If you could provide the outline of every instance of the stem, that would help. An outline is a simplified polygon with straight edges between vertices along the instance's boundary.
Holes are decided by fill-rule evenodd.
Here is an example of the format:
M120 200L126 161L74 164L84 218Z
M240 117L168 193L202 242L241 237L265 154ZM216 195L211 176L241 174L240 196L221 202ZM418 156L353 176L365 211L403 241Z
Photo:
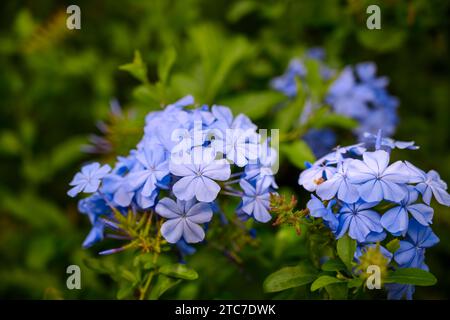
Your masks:
M234 179L236 180L231 180L224 183L226 185L230 185L235 183L239 183L240 181L240 179Z
M153 264L156 264L160 253L161 235L160 231L163 220L159 220L157 223L158 225L157 227L158 231L156 239L156 243L154 252L153 257ZM152 270L148 276L145 282L144 287L140 289L140 293L139 300L144 300L149 290L151 282L155 274L155 270ZM150 227L153 215L152 211L147 222L146 229Z
M154 271L150 272L149 276L148 276L143 288L140 291L139 301L140 300L144 300L144 299L146 295L151 282L154 274Z

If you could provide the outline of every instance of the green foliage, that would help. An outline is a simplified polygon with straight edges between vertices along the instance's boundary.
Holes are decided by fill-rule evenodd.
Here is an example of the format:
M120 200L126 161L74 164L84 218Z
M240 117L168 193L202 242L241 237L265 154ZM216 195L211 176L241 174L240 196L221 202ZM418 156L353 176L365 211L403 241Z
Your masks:
M195 280L198 278L198 274L195 270L191 269L185 265L181 264L176 264L172 265L166 265L162 266L159 270L160 273L170 277L188 280Z
M302 140L298 140L288 144L283 144L279 150L288 158L290 162L298 168L305 169L305 162L309 162L311 163L315 161L315 157L310 148L306 142Z
M345 235L337 241L337 253L338 255L346 266L348 270L351 270L352 266L353 257L356 250L356 241L352 239L347 235Z
M326 275L324 275L319 277L312 283L311 287L311 291L315 291L321 288L337 283L343 282L343 281L334 277Z
M420 286L431 286L436 284L437 280L435 276L429 272L421 269L413 268L400 268L390 273L385 281L387 283L391 283L410 284Z
M289 267L285 267L275 272L268 276L264 282L263 286L265 292L276 292L300 286L305 285L312 282L317 276L317 271L312 265L307 262L303 262L297 266Z

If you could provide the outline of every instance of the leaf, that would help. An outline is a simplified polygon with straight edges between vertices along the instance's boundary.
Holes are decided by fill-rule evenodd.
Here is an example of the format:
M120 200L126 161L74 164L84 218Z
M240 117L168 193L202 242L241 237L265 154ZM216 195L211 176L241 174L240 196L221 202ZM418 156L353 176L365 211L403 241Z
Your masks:
M392 239L386 246L387 250L391 252L391 253L395 253L400 247L400 240L398 239Z
M401 268L389 273L386 279L385 278L385 283L391 283L408 284L420 286L431 286L437 283L436 277L431 273L427 271L421 269L415 268Z
M166 50L161 56L158 62L158 74L159 80L162 84L166 84L171 69L176 59L176 52L173 48L169 48L171 49Z
M229 10L227 15L227 19L231 22L236 22L238 21L245 16L257 10L258 8L258 4L256 1L244 0L242 1L236 2Z
M310 148L304 140L298 140L294 142L289 144L282 144L280 147L281 152L287 156L290 162L299 168L304 169L305 167L305 162L315 162L315 157L313 153Z
M157 299L168 290L173 287L180 283L182 281L179 279L174 279L166 276L162 274L160 274L157 278L157 279L154 285L151 289L149 296L149 299L153 300Z
M331 276L325 275L318 278L312 283L311 288L310 290L313 292L319 289L331 284L336 283L342 282L342 280L336 278Z
M82 262L86 265L85 266L94 271L101 274L107 274L111 275L116 273L114 266L101 259L90 258L86 258L82 260L84 261Z
M310 120L311 124L314 128L325 128L332 127L341 128L349 130L356 128L358 125L358 121L355 120L346 116L330 112L327 108L322 108L317 110Z
M351 271L352 265L352 263L356 249L356 241L352 239L346 234L346 235L341 238L337 241L337 251L338 255L346 266L347 266L347 269Z
M264 91L260 92L251 92L243 94L237 95L233 98L224 100L221 104L228 106L232 109L235 114L239 113L243 113L248 116L252 119L258 119L266 115L269 110L276 105L286 99L285 96L280 93L272 91Z
M278 129L284 133L288 132L291 128L299 125L299 119L305 105L306 98L304 89L303 88L302 82L297 79L297 96L286 105L279 109L275 115L274 124L274 128Z
M62 230L67 230L71 225L59 208L55 204L36 194L30 192L14 195L6 193L0 193L0 202L5 212L24 221L34 227L39 228L46 228L56 230L55 228Z
M132 75L139 80L144 83L148 83L147 74L147 68L142 59L140 53L137 49L134 53L134 58L132 63L125 64L120 66L119 69L125 71L127 71Z
M364 280L360 278L354 278L349 281L348 282L347 284L348 288L355 288L359 287L364 284Z
M134 288L133 284L127 282L121 286L116 295L117 299L121 300L126 298L130 296L133 292Z
M16 155L20 153L22 144L21 143L17 134L12 131L4 131L0 133L0 153L4 153L12 155Z
M308 263L303 263L297 266L289 267L285 267L273 273L266 278L263 284L264 292L276 292L300 286L305 285L312 282L317 276L317 270L313 266Z
M378 30L370 30L363 28L357 34L357 38L360 43L367 48L375 50L381 52L385 52L394 50L398 48L403 44L407 37L407 33L401 29L385 28Z
M332 283L334 284L327 285L325 288L327 292L329 295L330 299L337 300L344 300L348 298L348 288L346 283Z
M337 259L333 259L326 261L321 267L321 269L324 271L338 271L345 270L346 268L346 266L341 260Z
M165 275L176 278L188 280L194 280L198 278L198 273L194 270L187 267L186 265L182 264L169 264L171 265L166 265L162 266L159 270L159 272Z

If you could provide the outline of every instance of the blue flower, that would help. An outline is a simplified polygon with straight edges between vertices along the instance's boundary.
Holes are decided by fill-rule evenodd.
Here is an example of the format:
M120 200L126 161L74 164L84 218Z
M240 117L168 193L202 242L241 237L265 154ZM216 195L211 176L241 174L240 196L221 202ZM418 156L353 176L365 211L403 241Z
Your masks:
M420 268L428 270L428 267L424 264L425 254L425 249L434 246L439 242L439 238L433 233L430 227L422 225L414 220L410 220L409 227L407 234L407 239L404 241L400 241L400 248L395 252L394 257L395 261L402 267Z
M240 167L243 167L249 163L249 161L255 161L258 157L258 136L253 129L242 130L244 129L234 128L236 129L227 129L224 135L215 139L212 143L215 152L220 152L224 154L228 160Z
M132 200L134 195L134 191L130 190L130 188L128 184L128 180L126 178L116 174L107 174L103 179L102 187L101 189L102 193L108 194L112 194L112 201L119 206L124 207L129 206Z
M409 211L416 221L425 226L431 224L434 209L424 204L416 203L418 196L418 192L411 186L409 186L407 196L395 207L390 209L384 213L381 219L381 223L384 228L394 235L405 235L408 229L409 220L408 213Z
M362 119L368 116L370 110L368 104L373 101L375 98L373 90L368 86L364 84L358 84L351 67L346 67L341 73L339 77L333 82L328 91L327 102L332 105L336 113L351 117L353 118Z
M335 112L355 119L361 124L354 131L361 139L365 131L375 133L381 128L388 135L393 135L397 122L397 118L396 109L398 105L397 99L389 95L386 89L388 83L388 79L384 77L375 77L376 65L370 62L357 64L355 68L350 67L346 67L330 87L326 100L333 108Z
M303 63L300 59L292 59L289 64L289 65L285 74L276 78L271 81L271 85L274 89L283 93L288 97L295 97L297 94L297 84L296 79L301 78L306 76L306 69Z
M112 214L112 211L103 197L97 193L83 199L78 202L78 210L83 214L87 215L92 225L92 228L88 235L83 243L83 247L86 248L90 247L97 242L103 240L104 223L100 216L108 216Z
M69 184L74 187L70 189L67 193L69 196L74 197L80 192L93 193L97 191L100 185L102 179L112 168L108 165L103 165L101 168L99 163L95 162L84 166L79 173L76 174L73 179Z
M303 139L311 148L315 156L319 158L328 153L336 144L336 134L330 129L310 129L303 137Z
M422 194L423 200L426 204L430 204L431 200L431 196L434 195L435 199L441 204L446 206L450 206L450 196L447 191L447 184L441 179L439 174L435 170L430 170L427 174L423 174L424 180L416 185L417 190Z
M399 284L393 283L389 283L385 285L387 292L388 290L388 294L387 298L390 300L400 300L404 298L408 300L412 300L414 292L415 292L415 288L413 285Z
M169 198L163 198L158 203L155 209L156 213L165 218L168 219L161 227L161 233L166 240L170 243L177 243L180 239L184 239L188 243L196 243L202 241L205 236L204 230L199 224L205 223L210 221L213 215L210 204L204 203L196 203L195 200L185 201L178 200L176 202Z
M337 170L332 177L322 183L318 186L316 191L318 196L323 200L329 200L333 198L337 195L337 198L347 203L352 203L356 202L359 198L359 194L357 189L348 179L347 175L349 168L349 164L352 160L345 160L345 161L338 163Z
M383 231L380 221L380 216L377 212L370 209L377 205L377 203L366 203L361 201L353 204L344 204L340 211L338 216L339 222L339 227L337 233L336 238L340 238L348 231L349 236L359 242L365 242L368 235L372 232L378 233Z
M364 132L363 135L364 139L364 143L367 148L374 147L376 150L381 149L389 152L395 148L401 149L418 150L420 147L416 146L414 141L399 141L386 137L382 137L382 130L379 130L377 134L372 134L368 132Z
M311 192L315 191L317 188L324 180L332 177L336 171L336 167L330 166L331 163L322 160L318 160L312 165L307 163L308 168L301 173L299 177L298 183L302 186L307 190Z
M230 166L224 159L220 160L216 160L213 151L208 148L197 147L193 149L191 154L180 158L172 157L169 167L171 173L182 178L175 183L173 187L173 191L178 200L189 200L195 197L198 201L207 202L211 202L215 200L220 190L220 186L213 180L224 181L230 178L231 173Z
M265 189L270 187L274 189L278 189L274 176L274 167L277 163L277 151L269 146L269 139L259 145L258 154L258 158L256 163L250 163L245 166L244 173L244 177L247 181L254 182L262 181L262 188Z
M136 156L139 166L129 173L127 177L128 182L133 191L142 187L140 192L142 196L149 197L155 190L158 186L158 182L163 180L169 173L169 168L165 150L161 147L157 145L153 145L150 141L146 140L144 143L143 148L137 152Z
M306 206L309 210L309 214L313 217L318 218L322 218L327 226L334 232L336 232L339 224L339 222L336 216L333 212L332 209L336 202L335 200L329 201L326 208L323 203L323 202L313 195L311 195L311 200L309 200Z
M253 216L256 220L263 223L267 222L271 219L271 215L269 214L270 198L270 193L268 188L264 188L262 181L257 182L255 186L251 184L247 181L241 178L240 185L244 193L242 197L242 202L239 207L243 212L249 216Z
M240 114L234 118L230 108L223 106L214 105L210 108L212 113L217 120L211 124L211 128L215 128L221 130L224 135L227 129L241 129L243 130L252 129L256 130L257 127L252 122L246 115Z
M396 202L400 202L406 195L405 189L402 184L407 183L409 174L403 162L398 161L388 166L389 162L389 155L386 151L380 150L372 152L365 152L363 155L363 161L359 160L353 160L350 165L347 175L350 181L354 184L359 184L358 188L361 198L367 202L377 202L383 199Z

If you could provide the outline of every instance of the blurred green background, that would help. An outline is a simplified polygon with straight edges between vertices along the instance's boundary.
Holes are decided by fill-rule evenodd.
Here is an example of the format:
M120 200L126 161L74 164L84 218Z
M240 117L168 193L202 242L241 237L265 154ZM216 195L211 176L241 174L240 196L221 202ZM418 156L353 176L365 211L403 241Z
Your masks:
M126 152L139 138L140 133L128 129L143 127L143 114L150 111L148 93L135 89L138 82L117 67L132 60L134 50L139 49L148 67L150 79L157 79L156 65L161 53L173 47L177 54L168 99L192 93L200 103L224 102L245 92L264 92L268 99L249 100L254 107L249 113L257 124L270 128L270 123L264 114L274 96L269 87L270 79L282 73L290 60L307 48L319 46L326 50L329 64L338 67L363 61L376 61L379 74L390 77L389 91L400 99L400 123L395 137L400 140L415 140L422 148L417 152L398 152L396 157L411 161L423 169L436 169L445 181L450 181L449 88L449 24L450 3L446 0L388 0L384 1L342 0L233 1L229 0L71 1L7 1L0 5L0 298L65 299L116 298L117 287L110 279L82 267L82 290L66 290L66 267L71 264L83 265L83 259L97 255L95 250L82 250L81 244L90 227L87 218L77 213L76 201L66 196L67 184L82 162L93 159L110 160L114 153L91 155L80 150L89 143L89 134L100 132L96 125L99 120L108 121L116 130L109 136L112 149L119 154ZM279 229L266 225L258 227L258 240L240 251L240 261L230 259L219 250L204 248L188 260L202 277L178 290L169 291L164 298L264 298L261 284L267 275L283 266L297 262L303 256L301 240L292 229ZM450 298L450 278L446 272L450 255L450 213L447 208L437 207L433 226L442 243L427 251L427 263L439 280L435 287L417 289L416 298ZM297 184L298 169L284 163L277 178L279 184L300 195L299 204L304 205L306 201ZM382 11L382 31L366 30L367 5L378 3ZM81 30L67 30L66 25L66 7L77 3L81 9ZM111 99L117 99L125 110L133 110L115 125L109 112ZM302 293L289 290L277 298L301 297ZM122 264L127 255L105 258Z

